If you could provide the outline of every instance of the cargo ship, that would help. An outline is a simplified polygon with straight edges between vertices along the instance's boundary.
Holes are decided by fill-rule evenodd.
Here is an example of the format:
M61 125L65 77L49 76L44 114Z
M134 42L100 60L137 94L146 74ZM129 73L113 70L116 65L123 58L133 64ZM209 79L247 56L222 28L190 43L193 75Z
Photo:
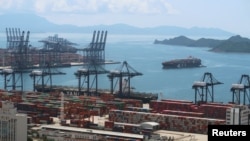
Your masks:
M150 103L150 101L154 100L158 100L158 94L154 93L138 92L130 92L130 94L115 94L114 96L117 98L132 99L140 100L144 103Z
M201 59L193 57L194 56L190 56L186 58L176 59L171 60L162 62L162 65L164 69L182 68L191 68L200 67L204 67L204 65L202 65L202 63Z
M129 94L127 93L122 94L116 93L111 94L109 91L110 90L102 89L98 89L96 93L95 90L96 89L90 89L88 92L85 88L85 90L81 90L81 94L90 95L99 95L102 93L108 93L116 98L129 99L133 99L140 100L144 103L148 103L152 100L158 100L158 94L156 93L138 92L132 91ZM67 94L72 93L76 94L77 95L81 95L79 94L79 90L77 87L63 86L52 85L52 86L47 85L41 86L43 85L35 85L34 87L35 91L40 92L50 93L51 92L55 92L59 90L60 90Z

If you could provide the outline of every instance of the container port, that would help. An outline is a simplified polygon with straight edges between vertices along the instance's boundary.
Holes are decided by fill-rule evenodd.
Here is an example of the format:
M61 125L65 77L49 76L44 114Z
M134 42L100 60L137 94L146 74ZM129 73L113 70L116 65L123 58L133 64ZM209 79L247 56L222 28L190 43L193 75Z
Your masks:
M133 91L130 86L131 78L142 75L125 61L121 64L120 68L110 71L104 69L98 64L105 63L104 49L107 36L107 32L103 31L94 32L92 41L87 48L82 50L85 54L86 60L82 58L81 64L87 63L82 68L76 71L75 75L78 79L78 87L57 86L51 83L39 82L35 80L45 80L47 77L51 79L53 75L59 75L64 72L58 72L56 68L53 64L57 64L57 57L63 55L57 53L57 47L54 43L57 36L53 37L53 41L43 40L52 51L42 50L43 56L55 58L47 61L45 57L40 66L42 66L42 71L31 71L29 60L18 61L30 54L21 51L28 48L29 36L29 32L24 40L24 33L17 30L6 29L8 40L8 49L15 50L9 57L11 68L3 69L0 74L4 76L4 88L0 90L0 108L5 108L6 102L12 102L18 113L27 115L28 135L36 139L45 139L83 141L95 140L112 141L135 141L160 140L164 141L183 140L202 141L207 140L208 125L225 125L236 124L249 125L250 121L249 98L247 91L250 83L242 80L249 80L248 75L242 75L241 81L237 84L232 84L232 101L228 103L217 103L214 99L214 95L213 90L215 86L223 83L215 79L211 73L206 72L200 81L195 81L192 87L194 90L194 101L169 99L159 99L158 94L139 92ZM22 83L16 83L16 76L23 77L21 76L28 71L33 79L34 91L27 91L23 90ZM106 90L99 89L97 75L107 73L110 80L110 89ZM18 44L10 39L17 37L11 33L20 35ZM94 76L95 87L90 86L91 81L89 75ZM74 57L67 56L75 61L80 56ZM38 56L30 60L42 58ZM241 96L247 97L242 100ZM93 58L98 60L93 62ZM237 121L231 118L237 118Z

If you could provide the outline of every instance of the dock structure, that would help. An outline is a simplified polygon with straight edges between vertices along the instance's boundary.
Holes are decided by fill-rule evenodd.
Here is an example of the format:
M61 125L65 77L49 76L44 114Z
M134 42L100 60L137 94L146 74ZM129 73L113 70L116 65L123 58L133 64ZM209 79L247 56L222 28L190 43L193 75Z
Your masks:
M143 75L143 74L137 71L128 64L127 61L124 61L120 67L121 68L119 68L115 70L110 71L109 75L108 76L111 82L111 93L114 93L114 90L118 82L119 82L119 89L118 91L119 95L130 95L131 85L130 87L130 82L132 77L137 76ZM114 81L116 78L116 83L114 83Z
M94 61L90 63L77 70L78 71L74 73L78 80L78 89L79 95L84 94L83 92L82 94L82 90L86 83L87 87L86 85L86 93L89 97L93 92L89 91L93 88L94 83L95 85L95 89L94 94L97 95L98 93L98 75L103 74L105 74L109 72L110 71L105 70L102 66L97 64ZM93 76L93 79L91 80L92 77L90 76Z
M22 31L18 28L6 28L7 43L7 47L8 54L4 53L5 57L9 58L11 67L7 69L1 70L0 74L4 76L4 89L8 89L10 86L13 90L17 90L15 89L20 88L20 90L23 90L23 74L26 70L28 68L31 66L30 59L29 37L30 32L28 30L25 37L25 31Z
M77 51L78 50L74 47L73 46L77 45L77 44L70 41L64 38L58 36L58 34L53 35L55 36L49 36L46 38L38 41L41 42L44 44L42 51L43 50L56 50L60 52L69 52L76 53Z
M29 41L29 30L27 33L26 39L24 42L24 31L21 32L20 28L6 28L7 44L7 49L14 50L19 50L21 46L20 45L24 43L26 45L28 45Z
M216 78L212 75L213 74L209 72L205 72L200 81L195 81L192 87L195 91L195 104L201 103L214 102L214 86L216 85L223 84L223 83L215 79ZM197 98L197 96L200 96L200 99ZM212 101L209 101L209 97L210 95L210 100Z
M68 41L67 39L59 37L58 36L56 33L54 36L49 36L46 38L38 41L43 43L43 48L39 50L39 65L41 66L46 65L49 63L51 63L51 65L64 66L66 65L63 60L64 56L62 56L66 53L76 53L77 51L78 50L74 47L73 46L78 44ZM68 65L70 65L69 62Z
M39 91L44 92L51 91L53 86L53 81L52 76L55 75L65 75L66 73L60 71L55 68L52 69L51 66L47 65L49 66L42 68L44 69L38 70L34 70L30 73L30 77L34 78L33 79L33 91Z
M9 52L11 52L11 56L13 56L15 57L11 57L11 66L15 68L16 70L20 70L25 69L30 66L30 53L31 51L29 45L29 37L30 33L28 30L25 38L25 31L22 31L18 28L6 28L7 43L7 47L6 47Z
M105 61L105 48L107 37L107 31L94 31L93 34L92 40L90 44L85 48L80 50L83 51L83 55L84 57L83 62L86 63L91 63L93 61L99 63L104 63Z
M234 84L233 83L231 88L232 96L232 102L238 104L242 104L244 105L248 103L249 106L250 102L250 79L249 75L245 74L242 74L240 79L238 83Z
M59 37L58 36L56 33L54 36L49 36L46 38L38 41L43 43L43 48L39 50L39 58L38 63L39 61L39 66L43 67L48 65L49 64L51 66L70 66L70 64L68 61L66 64L64 60L65 56L70 56L66 54L68 54L77 52L77 49L74 47L73 46L78 44L68 41L67 39Z
M142 75L142 73L135 71L125 60L120 68L114 72L105 70L100 65L109 64L115 64L121 62L114 62L109 60L105 60L105 48L107 37L107 31L94 31L91 43L89 44L87 48L82 49L74 48L73 45L78 45L63 38L59 38L58 35L50 36L39 41L44 44L42 49L38 49L29 45L29 36L30 32L28 31L25 40L25 31L21 32L20 28L6 28L7 40L7 49L1 50L2 53L7 52L2 59L10 62L6 63L9 68L0 70L0 74L4 76L4 89L9 89L16 90L19 86L23 92L23 73L29 73L33 80L33 91L43 92L56 91L59 89L67 94L80 95L84 94L91 95L98 95L104 91L98 88L98 75L101 74L109 73L108 76L111 81L111 90L105 90L105 93L113 94L127 98L131 98L140 99L146 102L159 98L157 94L135 92L131 90L134 88L130 86L130 79L135 76ZM75 73L78 80L78 86L75 88L67 88L57 87L53 84L52 76L66 74L56 69L59 67L68 67L72 66L72 59L76 64L84 66ZM116 78L119 83L119 90L115 91L116 84L114 82ZM83 51L83 56L77 53L77 51Z

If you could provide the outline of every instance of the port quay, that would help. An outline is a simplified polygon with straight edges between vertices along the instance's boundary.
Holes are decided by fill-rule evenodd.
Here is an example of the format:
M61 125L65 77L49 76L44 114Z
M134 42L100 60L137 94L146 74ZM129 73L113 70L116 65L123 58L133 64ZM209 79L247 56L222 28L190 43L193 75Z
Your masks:
M51 36L46 39L40 41L44 43L44 48L37 50L30 48L29 44L29 32L22 32L17 28L6 28L7 40L7 50L3 49L1 52L4 56L5 66L11 67L2 67L0 74L2 75L4 87L0 91L0 140L23 141L30 139L36 141L45 140L68 141L176 141L206 141L225 136L247 138L249 133L250 113L247 89L250 89L250 85L238 84L233 85L231 89L233 93L232 102L228 103L219 103L214 101L213 92L213 86L222 83L215 79L211 73L204 73L204 78L210 78L194 82L192 87L195 91L195 97L194 101L187 100L167 99L162 98L152 93L135 92L130 85L131 78L142 75L125 61L121 63L120 69L109 72L102 68L100 64L107 63L105 57L105 47L107 35L107 31L94 31L92 39L88 47L80 50L76 50L72 46L75 44L57 36ZM68 67L85 64L85 68L80 69L74 74L78 80L78 86L71 91L71 87L56 87L50 83L52 76L63 73L55 70L59 67ZM23 91L23 73L34 68L42 71L31 71L30 76L33 80L34 91ZM110 90L104 90L98 89L98 74L103 74L107 73L111 83ZM83 56L76 55L76 51L83 51ZM91 82L96 83L95 87L91 87ZM243 75L241 80L249 78ZM76 60L84 56L78 63ZM90 76L94 76L93 82L91 80Z

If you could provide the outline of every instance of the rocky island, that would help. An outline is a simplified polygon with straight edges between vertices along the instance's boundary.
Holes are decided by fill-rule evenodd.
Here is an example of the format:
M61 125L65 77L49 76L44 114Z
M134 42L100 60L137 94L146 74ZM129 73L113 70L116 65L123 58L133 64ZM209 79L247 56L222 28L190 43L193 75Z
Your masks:
M161 41L160 41L156 39L154 42L154 44L174 45L178 46L197 47L208 47L212 48L208 51L221 52L229 52L246 53L250 53L250 39L243 37L239 36L241 35L235 35L237 36L233 36L225 40L214 39L202 38L195 40L188 38L184 36L181 36L169 39L165 39Z

